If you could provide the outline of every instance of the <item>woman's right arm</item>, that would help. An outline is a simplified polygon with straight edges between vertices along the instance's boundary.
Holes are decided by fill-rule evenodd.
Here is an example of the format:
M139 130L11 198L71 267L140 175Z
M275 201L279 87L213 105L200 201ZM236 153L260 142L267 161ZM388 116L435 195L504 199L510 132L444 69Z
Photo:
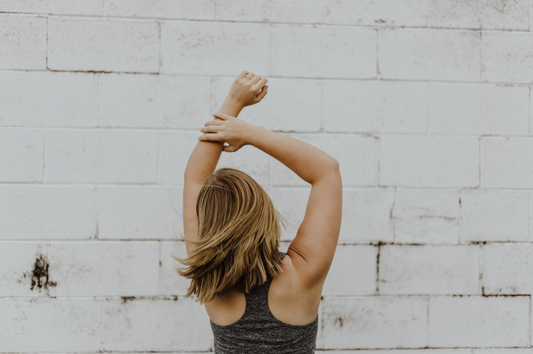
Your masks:
M280 161L312 186L304 218L287 252L297 272L302 285L311 288L322 287L333 259L340 231L342 208L342 183L338 161L318 148L299 140L261 128L252 124L224 114L214 114L221 119L208 122L202 130L205 134L199 138L205 140L228 142L229 146L225 146L224 151L236 151L244 145L252 145Z
M248 139L249 143L280 161L305 181L311 184L311 189L304 218L287 252L303 284L307 287L322 287L334 257L340 230L342 210L342 183L338 161L318 148L306 143L259 127L254 127Z

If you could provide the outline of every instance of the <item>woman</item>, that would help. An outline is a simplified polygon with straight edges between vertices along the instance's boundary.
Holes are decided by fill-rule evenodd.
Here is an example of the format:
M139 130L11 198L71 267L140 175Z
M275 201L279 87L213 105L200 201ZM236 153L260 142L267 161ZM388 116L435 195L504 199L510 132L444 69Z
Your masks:
M179 261L188 267L177 272L192 280L187 296L194 294L205 307L210 318L215 340L215 353L315 353L318 320L318 311L323 285L333 259L340 230L342 202L342 185L338 161L317 148L298 140L266 130L236 118L244 107L260 102L268 92L267 80L244 70L237 76L219 112L201 129L203 133L189 159L185 173L184 194L184 235L188 257ZM279 160L312 186L304 218L286 254L278 251L280 234L280 219L268 195L251 177L238 170L226 168L215 171L221 152L237 152L243 145L252 145Z

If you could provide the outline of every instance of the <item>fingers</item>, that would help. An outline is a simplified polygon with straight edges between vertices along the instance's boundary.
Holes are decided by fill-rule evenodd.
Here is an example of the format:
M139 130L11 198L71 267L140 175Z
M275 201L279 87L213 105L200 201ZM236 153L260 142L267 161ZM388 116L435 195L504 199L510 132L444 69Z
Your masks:
M217 112L213 114L213 117L219 118L223 120L228 120L226 119L235 118L227 114Z
M250 72L251 73L246 74L246 77L251 80L251 79L255 77L255 74Z
M206 133L217 133L219 132L221 128L219 126L211 125L210 126L206 126L201 128L200 131Z
M255 100L256 104L257 103L262 100L267 93L268 91L268 85L265 85L262 90L257 96Z
M221 125L222 123L220 119L214 119L212 120L205 123L204 122L204 126L215 125Z
M223 140L216 134L204 134L200 136L197 138L201 141L214 141L223 142Z
M230 145L226 145L223 147L223 151L226 152L234 152L237 150L233 147L235 146Z
M262 78L255 84L254 89L259 89L263 87L268 81L266 78Z
M261 76L257 75L253 77L250 81L251 85L255 87L258 82L262 79Z
M241 79L245 77L244 76L248 74L249 72L245 70L242 71L242 72L238 74L237 79Z

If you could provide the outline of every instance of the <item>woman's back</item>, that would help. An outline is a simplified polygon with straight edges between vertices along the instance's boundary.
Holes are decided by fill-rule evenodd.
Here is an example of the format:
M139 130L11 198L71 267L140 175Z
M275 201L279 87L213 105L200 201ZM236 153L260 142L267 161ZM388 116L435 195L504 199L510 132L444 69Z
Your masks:
M243 71L236 79L219 113L200 130L204 132L189 159L185 173L183 218L188 258L180 261L189 269L178 273L192 279L187 295L197 295L200 302L204 304L211 320L215 337L215 353L285 353L313 353L315 347L318 310L323 286L334 256L340 230L342 210L342 183L338 161L316 147L293 138L264 129L235 118L244 106L259 102L266 93L266 80ZM224 167L214 172L221 151L235 152L245 145L251 145L275 158L289 168L311 186L304 218L282 261L278 254L281 231L277 211L263 188L244 172Z
M287 271L280 274L273 279L269 277L267 281L247 294L233 292L222 298L218 298L206 304L206 308L209 314L215 341L215 353L300 353L305 354L314 353L318 326L318 306L301 306L309 301L309 294L291 292L295 288L290 284L290 260L285 253L280 253L280 257L286 259L284 267ZM289 306L287 312L287 303L300 302L300 306ZM317 301L311 301L319 303L320 295ZM307 320L311 316L313 320Z

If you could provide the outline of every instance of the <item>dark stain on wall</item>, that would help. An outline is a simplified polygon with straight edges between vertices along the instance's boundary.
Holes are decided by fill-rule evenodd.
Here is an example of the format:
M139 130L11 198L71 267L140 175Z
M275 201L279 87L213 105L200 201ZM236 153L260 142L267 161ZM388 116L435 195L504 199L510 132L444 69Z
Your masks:
M36 259L35 259L33 271L31 273L31 290L37 289L39 290L44 289L46 290L50 287L55 287L57 284L57 282L51 281L49 271L50 266L47 257L40 253Z

